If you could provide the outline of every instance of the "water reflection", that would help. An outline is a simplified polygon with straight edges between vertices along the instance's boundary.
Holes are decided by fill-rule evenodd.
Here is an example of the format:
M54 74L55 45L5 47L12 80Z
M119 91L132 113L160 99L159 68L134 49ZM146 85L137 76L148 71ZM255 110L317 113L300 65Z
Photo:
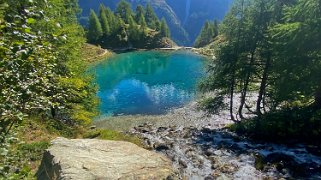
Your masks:
M188 52L182 52L168 53L153 51L147 52L135 52L118 55L113 58L102 63L93 68L99 88L99 95L101 102L100 108L102 115L137 114L160 114L164 113L170 108L180 106L189 101L195 96L195 89L197 81L204 75L203 69L204 63L202 58Z

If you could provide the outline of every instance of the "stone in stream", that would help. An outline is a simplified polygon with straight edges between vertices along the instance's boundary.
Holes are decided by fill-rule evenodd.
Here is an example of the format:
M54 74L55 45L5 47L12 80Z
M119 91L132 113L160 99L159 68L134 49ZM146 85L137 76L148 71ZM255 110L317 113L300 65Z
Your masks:
M154 145L155 150L159 151L168 150L169 150L172 145L168 143L167 144L163 143L156 142Z
M52 141L52 145L44 154L41 165L37 173L37 179L41 180L58 179L65 180L69 179L82 180L105 179L165 179L173 175L173 169L170 161L162 155L146 150L128 142L99 140L95 139L72 139L58 138Z

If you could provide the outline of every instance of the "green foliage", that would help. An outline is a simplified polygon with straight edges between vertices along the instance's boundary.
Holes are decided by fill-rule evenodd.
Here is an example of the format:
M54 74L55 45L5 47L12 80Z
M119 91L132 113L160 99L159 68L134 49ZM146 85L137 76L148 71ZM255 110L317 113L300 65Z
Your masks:
M235 124L229 128L236 132L245 134L252 138L261 139L272 141L286 141L290 140L295 141L300 141L312 143L320 143L321 133L321 110L314 110L309 107L296 107L294 108L284 109L268 113L264 115L260 118L254 118L254 119Z
M142 5L138 5L136 8L135 17L135 21L139 23L138 24L142 25L140 23L140 22L143 16L144 20L145 20L144 16L145 12L144 7Z
M170 32L167 24L165 19L163 18L162 17L160 28L160 34L164 37L170 37Z
M97 43L101 46L105 48L121 48L125 47L130 48L148 48L161 47L164 37L169 37L170 33L167 24L165 20L160 21L156 15L150 4L146 5L146 11L143 6L139 5L137 6L135 15L132 11L129 3L124 0L121 0L117 6L115 13L114 13L108 8L102 5L100 7L100 14L99 19L95 18L95 14L91 11L91 17L89 21L90 26L87 32L88 41L91 43ZM101 22L102 29L103 35L100 33L99 22Z
M12 133L7 135L4 142L0 144L0 179L35 179L34 175L31 168L29 164L42 158L42 154L49 144L48 142L41 142L37 143L27 144L23 142L18 139L16 133Z
M100 22L96 14L93 10L91 10L89 20L89 24L87 36L89 42L93 43L97 43L100 38L101 38L103 34L103 30ZM106 28L105 26L104 28Z
M0 26L1 30L0 43L0 108L0 132L6 136L13 125L22 122L26 116L35 115L54 118L58 122L62 122L71 125L87 124L94 115L96 111L96 100L95 95L96 89L90 83L91 78L83 73L86 71L86 65L80 56L80 51L85 41L84 32L80 25L78 24L76 15L79 11L77 2L72 0L58 0L49 2L41 0L37 0L31 1L27 0L19 1L7 1L8 5L3 9L3 16ZM76 114L81 116L73 119ZM5 139L0 139L1 143Z
M146 6L145 17L146 22L149 28L150 27L152 29L157 29L157 26L156 25L159 20L154 11L150 3L149 2Z
M194 46L195 47L202 47L206 45L207 45L213 41L216 36L218 36L218 23L216 20L213 22L208 22L210 21L205 22L205 23L199 35L195 41Z
M139 146L143 147L143 144L141 139L140 139L136 136L128 134L125 134L117 131L102 129L98 129L100 130L95 130L87 132L84 136L84 138L96 138L106 140L123 141L125 141L133 143Z
M107 17L106 13L106 9L102 4L100 7L100 17L99 15L100 19L103 33L103 35L106 37L110 35L111 31L110 32L110 27Z
M116 15L120 17L125 23L128 23L129 22L129 18L132 17L132 13L131 6L127 1L123 0L121 0L118 4L116 8Z
M47 147L48 143L44 142L30 144L26 144L17 140L14 133L10 132L11 127L15 127L15 123L23 121L27 115L55 116L56 120L52 120L47 126L51 129L69 137L74 136L75 128L69 124L79 124L83 123L72 118L73 114L77 114L78 109L81 108L87 119L95 112L95 102L92 106L92 102L96 101L95 94L95 89L89 84L90 78L84 75L85 65L80 56L80 50L84 43L84 33L81 27L77 23L76 13L79 11L76 1L60 0L47 2L39 0L35 1L11 1L1 10L0 23L0 60L0 126L1 140L0 145L1 153L0 174L1 178L8 179L33 179L33 175L30 168L27 164L42 157L43 150Z
M25 143L18 145L17 150L18 151L20 152L31 161L40 161L42 159L42 155L43 155L45 149L47 149L50 145L50 143L46 141L43 141L39 142L34 142L29 144Z
M278 3L274 0L270 0L260 1L238 0L225 18L220 26L220 31L226 40L216 52L217 60L211 65L209 78L203 84L203 89L210 90L218 90L229 95L231 100L230 107L231 113L233 108L233 98L235 93L241 93L241 104L239 107L238 115L243 119L242 110L246 102L246 98L248 91L256 91L258 95L257 103L254 112L260 116L265 109L273 110L278 107L298 101L307 102L313 99L321 84L320 47L321 40L320 19L320 2L316 1L300 1L289 3ZM234 119L232 113L230 119ZM208 23L205 27L210 27Z

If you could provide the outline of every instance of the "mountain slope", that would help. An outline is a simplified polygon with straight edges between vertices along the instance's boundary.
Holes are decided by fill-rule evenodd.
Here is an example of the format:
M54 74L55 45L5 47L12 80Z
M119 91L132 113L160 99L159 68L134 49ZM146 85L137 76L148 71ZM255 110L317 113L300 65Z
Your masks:
M229 7L233 0L127 0L132 4L132 8L135 9L138 4L146 5L149 1L150 2L156 13L159 18L165 17L171 31L171 35L172 39L180 45L188 46L192 45L200 31L203 25L206 20L211 20L216 19L221 20L227 12ZM93 9L98 12L99 4L102 3L114 10L120 0L79 0L79 6L83 9L82 16L84 17L88 17L90 9Z

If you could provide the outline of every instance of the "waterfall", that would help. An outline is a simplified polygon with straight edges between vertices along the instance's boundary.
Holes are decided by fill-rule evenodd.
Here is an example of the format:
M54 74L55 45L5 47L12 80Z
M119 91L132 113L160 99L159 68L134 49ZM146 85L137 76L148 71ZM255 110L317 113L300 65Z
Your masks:
M185 15L184 26L187 22L189 17L190 12L191 0L187 0L186 4Z

